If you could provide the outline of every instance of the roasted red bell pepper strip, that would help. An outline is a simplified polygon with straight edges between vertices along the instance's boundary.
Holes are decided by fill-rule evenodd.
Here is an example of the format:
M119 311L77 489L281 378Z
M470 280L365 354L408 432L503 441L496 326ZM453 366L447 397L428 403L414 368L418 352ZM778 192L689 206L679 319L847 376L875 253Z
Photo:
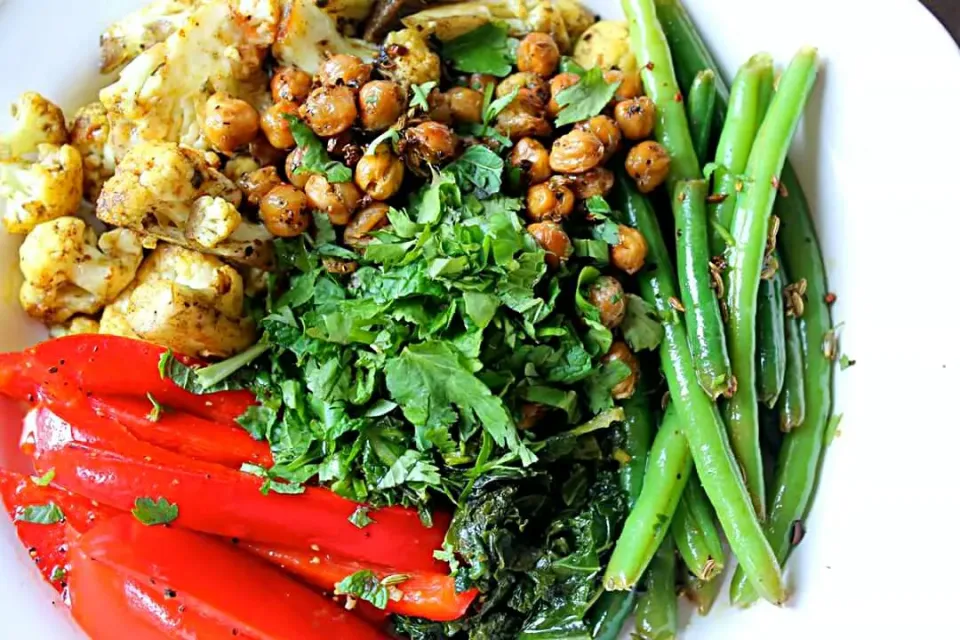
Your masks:
M256 400L249 391L227 391L198 395L186 391L167 378L160 378L159 360L167 350L151 343L117 336L90 334L83 334L48 340L22 352L0 354L0 394L32 402L41 388L57 389L67 384L79 387L82 392L99 396L122 395L144 398L148 392L160 404L219 422L230 422L242 414ZM176 355L183 364L198 365L199 361Z
M239 633L266 640L299 640L312 637L363 640L381 639L389 637L347 611L341 606L290 578L275 568L223 542L183 529L144 526L129 517L118 517L100 524L82 536L76 546L78 553L125 577L163 589L167 597Z
M241 547L298 576L308 583L315 585L328 592L333 592L336 584L351 574L364 569L371 569L381 579L391 575L403 573L409 577L393 586L403 595L399 600L389 600L386 610L392 613L419 617L435 621L450 621L462 617L477 595L477 591L473 589L463 593L457 593L452 576L434 572L417 572L407 573L387 568L368 565L330 553L302 551L252 543L240 543Z
M118 509L130 510L138 497L163 498L178 505L179 515L173 525L216 535L307 549L313 545L365 562L396 567L401 571L444 571L444 565L433 558L433 551L441 547L450 516L437 512L433 528L424 527L415 510L391 506L371 513L375 523L359 529L348 521L359 505L323 488L312 487L297 495L262 494L260 478L215 464L193 459L138 441L120 425L95 415L87 406L62 405L55 412L41 405L36 416L36 463L39 468L57 468L55 484Z

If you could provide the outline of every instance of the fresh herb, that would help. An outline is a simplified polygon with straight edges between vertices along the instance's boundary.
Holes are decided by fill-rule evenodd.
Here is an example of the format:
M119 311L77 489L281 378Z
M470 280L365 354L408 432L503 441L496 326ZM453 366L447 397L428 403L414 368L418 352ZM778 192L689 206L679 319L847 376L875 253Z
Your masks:
M294 495L303 493L306 489L302 483L294 482L288 482L284 480L277 481L270 470L258 465L250 463L243 463L239 471L254 475L264 480L260 490L263 495L267 495L271 492L288 495Z
M562 73L572 73L579 76L583 76L587 71L571 57L567 56L562 56L559 66L559 71Z
M572 239L574 251L574 255L578 257L591 260L601 266L609 264L610 258L610 245L602 239L576 239Z
M601 275L597 269L592 267L585 267L581 271L577 281L577 285L575 301L577 309L588 330L584 338L584 342L591 354L596 355L606 354L612 343L613 339L611 331L602 324L600 310L589 302L587 296L587 290Z
M163 405L156 401L152 394L148 392L146 395L152 407L146 418L152 422L158 422L164 410Z
M400 138L400 132L396 129L391 127L376 137L369 143L365 152L365 155L370 156L375 155L379 147L385 144L389 144L394 150Z
M240 353L218 363L199 368L191 367L180 362L169 349L161 355L158 365L161 379L169 379L178 386L194 394L204 394L245 387L244 382L230 379L236 372L253 362L269 348L267 344L259 343Z
M430 111L429 98L429 94L437 85L437 81L429 81L418 85L411 85L412 97L410 103L411 109L420 109L424 112Z
M317 173L323 175L331 182L352 182L352 172L346 165L331 159L326 150L324 141L319 137L301 120L295 116L287 114L283 116L289 124L291 133L298 147L303 149L302 163L294 170L294 174L311 173Z
M344 595L368 602L380 609L385 609L391 600L398 600L402 597L402 593L395 587L410 578L402 574L388 575L381 580L372 570L360 570L346 577L335 585L334 595Z
M834 414L829 419L825 429L825 441L827 445L832 444L833 440L841 434L839 427L844 414Z
M60 565L56 565L51 571L49 575L49 580L52 582L56 582L64 580L67 574L64 568Z
M24 522L36 524L47 525L55 524L63 521L65 517L60 507L52 501L42 505L31 505L17 508L14 520L18 522Z
M619 80L612 83L607 83L603 76L602 68L595 67L583 74L579 82L559 92L556 97L557 103L562 107L554 125L560 127L587 119L600 113L611 100L620 84Z
M600 219L604 219L612 213L612 210L610 206L603 196L596 195L586 199L586 207L589 213L593 214L594 218Z
M166 498L160 497L155 500L148 497L140 497L135 499L134 503L134 507L131 511L132 515L141 523L148 526L168 524L177 518L179 511L178 506L169 502Z
M359 505L347 520L358 528L363 528L371 524L375 523L375 520L369 515L370 509L367 505Z
M845 370L850 367L856 365L856 360L849 358L846 354L842 354L839 361L841 371Z
M34 485L42 487L46 487L51 483L55 476L55 469L51 468L40 477L30 476L31 481Z
M519 92L519 88L513 89L510 93L495 100L493 99L494 87L491 82L485 85L482 107L482 123L469 123L461 125L459 130L462 135L471 135L480 138L488 138L494 141L502 148L510 148L513 144L509 137L504 136L491 127L491 122L515 99Z
M626 312L621 327L624 339L633 351L638 352L646 350L652 350L658 347L664 336L664 328L655 310L640 297L632 294L626 294Z
M452 63L457 70L469 73L483 73L501 77L510 75L515 58L513 48L509 39L506 25L499 22L491 22L442 44L441 56Z
M473 145L446 169L456 176L461 188L471 185L476 189L478 197L483 198L499 192L501 188L504 162L498 155L484 145Z

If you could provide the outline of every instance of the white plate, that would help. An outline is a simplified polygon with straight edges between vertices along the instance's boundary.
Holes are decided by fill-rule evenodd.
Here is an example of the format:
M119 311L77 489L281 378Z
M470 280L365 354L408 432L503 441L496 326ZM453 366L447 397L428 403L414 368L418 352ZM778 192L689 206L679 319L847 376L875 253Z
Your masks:
M948 637L954 622L948 617L959 596L953 556L960 506L954 472L960 441L957 396L960 386L960 342L955 314L960 172L960 56L954 43L920 4L911 0L688 0L689 7L728 75L753 52L766 49L783 62L803 43L819 46L826 66L792 155L817 215L833 289L838 293L834 319L844 322L842 350L858 363L837 377L837 408L844 413L840 438L831 446L816 506L808 522L808 535L789 564L790 581L797 592L786 608L759 606L747 612L719 610L706 619L693 619L683 635L687 638L786 639L818 637ZM76 107L96 89L97 35L106 24L142 3L135 0L8 0L0 5L0 104L12 102L21 91L33 88L68 107ZM73 638L68 621L51 603L57 596L37 578L5 518L0 519L0 638ZM0 349L21 347L38 337L16 305L16 241L0 236ZM0 444L0 465L11 460L16 423L6 419ZM614 0L590 1L606 18L622 15Z

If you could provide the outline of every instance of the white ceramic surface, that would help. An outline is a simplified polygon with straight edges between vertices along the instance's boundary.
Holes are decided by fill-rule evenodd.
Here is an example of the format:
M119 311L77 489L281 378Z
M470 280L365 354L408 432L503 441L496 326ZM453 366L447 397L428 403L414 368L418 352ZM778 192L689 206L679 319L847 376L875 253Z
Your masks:
M808 535L789 564L789 578L797 593L785 608L759 606L747 612L718 609L708 618L690 620L683 637L749 640L770 637L786 640L816 637L957 637L950 609L960 595L953 564L960 503L955 472L960 430L955 394L960 390L960 341L957 336L955 285L960 177L960 58L955 43L915 0L687 0L690 9L728 75L753 52L767 49L783 63L802 43L820 46L826 65L792 156L815 209L833 289L838 293L834 319L844 322L842 350L858 363L837 376L837 410L844 413L840 436L830 448L817 502L808 522ZM90 97L102 81L96 75L97 35L108 22L142 3L138 0L8 0L0 3L0 104L11 103L22 90L35 89L71 109ZM75 637L53 594L35 575L6 518L0 518L0 639L67 639ZM16 239L0 235L0 350L22 347L40 336L16 306ZM0 434L0 464L15 463L15 421L8 408ZM606 18L622 15L615 0L590 0Z

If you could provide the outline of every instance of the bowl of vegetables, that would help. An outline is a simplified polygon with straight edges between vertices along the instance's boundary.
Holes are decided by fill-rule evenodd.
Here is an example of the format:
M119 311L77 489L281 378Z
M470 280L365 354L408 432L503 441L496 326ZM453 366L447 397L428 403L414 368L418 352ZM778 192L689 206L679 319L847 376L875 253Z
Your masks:
M912 541L910 522L877 525L875 513L890 497L908 499L902 478L950 467L909 455L895 479L886 469L899 441L883 424L942 414L959 354L942 313L905 349L889 337L906 332L888 305L895 289L932 301L942 283L901 276L878 229L898 228L895 257L921 258L945 274L947 236L937 189L949 173L944 151L957 145L957 49L921 8L894 1L871 13L878 24L895 25L915 49L908 63L885 48L883 25L851 42L843 25L860 17L854 8L815 2L763 11L760 3L663 0L438 3L199 0L96 3L80 17L56 14L56 3L13 2L0 7L10 60L27 32L54 41L31 65L9 66L2 97L17 105L0 141L0 256L9 267L2 310L0 483L5 634L50 637L444 638L805 637L818 630L919 632L925 621L863 621L886 602L915 602L883 587L891 575L938 586L929 564L877 565L881 548ZM876 178L877 130L890 123L866 99L892 75L899 94L926 96L910 138L931 163L897 162L889 184ZM894 398L876 398L891 361L918 374L898 381ZM919 60L942 77L934 87L908 71ZM936 519L949 497L924 489Z

